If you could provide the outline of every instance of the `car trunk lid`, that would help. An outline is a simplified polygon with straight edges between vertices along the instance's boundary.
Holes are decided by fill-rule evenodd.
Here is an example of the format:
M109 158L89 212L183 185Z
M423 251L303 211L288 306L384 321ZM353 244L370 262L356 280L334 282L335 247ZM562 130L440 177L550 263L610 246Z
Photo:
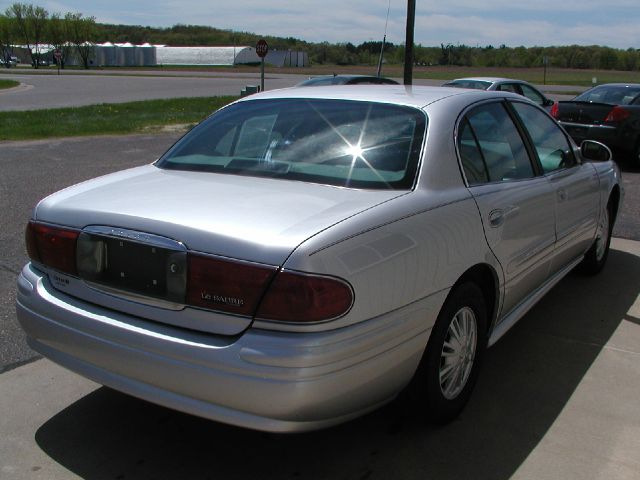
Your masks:
M605 103L586 102L576 101L559 101L556 119L562 122L571 123L576 123L590 125L600 125L605 123L605 120L614 107L613 105Z
M401 195L403 191L365 191L298 182L207 173L163 170L151 165L109 175L68 188L45 199L39 204L34 215L36 221L81 230L78 245L79 272L82 280L64 288L68 293L92 302L159 321L220 334L238 334L250 325L254 308L244 302L248 298L256 304L275 273L297 246L314 235L351 216ZM195 260L206 267L198 282L216 281L220 287L196 292L199 302L189 302L196 295L188 290L189 271ZM209 275L211 269L225 273ZM240 276L236 285L226 285Z

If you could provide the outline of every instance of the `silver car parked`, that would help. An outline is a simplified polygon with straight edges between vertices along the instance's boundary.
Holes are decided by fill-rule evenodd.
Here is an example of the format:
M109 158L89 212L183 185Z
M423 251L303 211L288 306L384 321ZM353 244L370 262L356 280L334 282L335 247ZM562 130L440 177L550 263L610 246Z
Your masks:
M62 190L39 202L25 232L30 259L18 279L17 315L33 348L54 361L97 382L165 406L231 424L270 431L300 431L326 427L366 413L405 392L432 422L446 422L458 415L471 394L486 347L494 343L573 267L597 274L607 259L611 231L622 197L619 171L605 146L587 141L579 150L561 127L538 106L511 93L405 86L293 88L250 96L223 108L188 133L154 164L112 174Z
M514 79L498 77L470 77L455 79L447 82L442 86L458 88L467 88L492 91L502 91L515 93L526 97L535 103L549 111L555 103L555 101L547 97L535 87L526 81Z

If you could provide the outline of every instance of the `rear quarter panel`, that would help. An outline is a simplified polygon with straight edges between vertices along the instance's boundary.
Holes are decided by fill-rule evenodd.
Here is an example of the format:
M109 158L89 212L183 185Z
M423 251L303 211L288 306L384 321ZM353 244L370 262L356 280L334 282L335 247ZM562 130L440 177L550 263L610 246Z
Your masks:
M325 324L304 326L306 330L336 328L367 320L439 294L436 311L425 316L425 322L433 323L448 291L467 270L476 264L487 264L495 271L500 284L503 285L503 275L498 263L487 244L477 206L463 181L456 156L454 128L459 113L470 101L468 97L482 99L475 91L449 97L424 107L428 117L428 130L415 188L404 195L353 216L310 238L295 250L285 264L285 268L337 276L348 281L354 289L355 299L352 309L343 317Z
M286 262L285 268L337 276L346 280L352 285L355 296L354 305L347 315L328 324L305 327L312 330L340 327L370 319L420 301L439 293L443 293L434 312L425 313L425 322L431 327L448 291L468 268L479 263L487 263L497 270L497 265L486 244L482 227L475 203L466 190L462 188L457 191L437 196L430 192L416 191L347 220L317 235L300 246Z

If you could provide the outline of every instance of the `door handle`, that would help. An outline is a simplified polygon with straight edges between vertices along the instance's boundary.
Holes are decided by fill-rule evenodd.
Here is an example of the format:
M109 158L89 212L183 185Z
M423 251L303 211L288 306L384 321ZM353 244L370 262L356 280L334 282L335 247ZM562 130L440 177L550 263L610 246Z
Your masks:
M559 201L563 201L567 200L568 196L568 193L566 189L562 188L561 188L557 190L558 199Z
M504 208L498 208L491 211L488 216L489 223L491 227L498 227L502 225L506 219L510 216L516 215L519 211L519 207L514 205L510 205Z
M489 214L489 222L490 226L495 228L503 224L505 219L504 210L500 209L494 209L496 210L492 210Z

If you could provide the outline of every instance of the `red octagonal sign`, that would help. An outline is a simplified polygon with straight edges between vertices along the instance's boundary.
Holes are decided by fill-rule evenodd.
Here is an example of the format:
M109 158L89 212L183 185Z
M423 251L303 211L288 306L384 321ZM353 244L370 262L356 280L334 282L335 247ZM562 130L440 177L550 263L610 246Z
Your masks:
M267 42L263 39L261 39L257 42L256 47L256 53L259 57L263 58L267 55L268 51L268 46Z

